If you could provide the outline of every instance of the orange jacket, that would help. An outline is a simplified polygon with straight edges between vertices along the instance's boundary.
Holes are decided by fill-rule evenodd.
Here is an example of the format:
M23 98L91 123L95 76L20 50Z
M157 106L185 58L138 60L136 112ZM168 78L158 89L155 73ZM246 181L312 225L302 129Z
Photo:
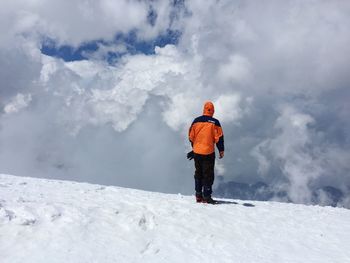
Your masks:
M214 106L212 102L209 101L205 103L203 111L203 115L196 118L193 122L189 130L189 139L192 144L193 149L194 153L205 155L215 152L215 143L220 153L221 152L224 151L224 138L222 129L219 121L212 117L214 113Z

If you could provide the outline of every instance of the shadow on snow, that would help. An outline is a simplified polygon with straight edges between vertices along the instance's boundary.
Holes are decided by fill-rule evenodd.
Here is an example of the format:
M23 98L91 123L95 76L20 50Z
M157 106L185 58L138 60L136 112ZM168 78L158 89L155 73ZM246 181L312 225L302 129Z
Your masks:
M234 201L218 200L214 200L217 202L214 204L230 204L239 205L239 203ZM244 203L241 205L248 207L254 207L256 206L250 203Z

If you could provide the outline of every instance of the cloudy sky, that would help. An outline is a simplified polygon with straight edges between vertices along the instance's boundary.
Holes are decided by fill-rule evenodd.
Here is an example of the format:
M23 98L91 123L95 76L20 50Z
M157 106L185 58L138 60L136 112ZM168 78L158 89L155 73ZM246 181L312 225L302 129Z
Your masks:
M225 134L226 154L224 159L217 161L217 175L223 176L221 180L251 183L262 181L285 190L294 202L309 202L310 188L329 185L339 188L348 193L350 186L350 15L350 1L302 0L285 1L177 0L166 1L98 0L51 1L45 0L13 0L0 2L0 172L18 175L83 181L165 192L189 194L193 192L193 163L186 160L185 155L190 148L187 138L187 131L194 117L201 114L204 100L212 100L216 107L216 117L220 120Z

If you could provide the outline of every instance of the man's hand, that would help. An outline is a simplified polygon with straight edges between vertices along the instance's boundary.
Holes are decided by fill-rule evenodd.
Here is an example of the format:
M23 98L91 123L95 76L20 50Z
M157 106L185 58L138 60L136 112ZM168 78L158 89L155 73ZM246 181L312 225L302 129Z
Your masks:
M220 151L222 152L219 152L219 159L222 159L224 156L224 151Z
M192 160L194 157L194 153L195 152L191 151L187 153L187 158L188 160Z

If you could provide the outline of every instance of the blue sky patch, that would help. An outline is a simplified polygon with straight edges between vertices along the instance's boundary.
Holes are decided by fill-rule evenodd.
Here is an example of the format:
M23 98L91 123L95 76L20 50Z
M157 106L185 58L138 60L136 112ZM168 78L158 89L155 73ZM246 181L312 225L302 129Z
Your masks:
M41 52L46 55L63 59L65 61L76 61L89 59L88 55L98 50L100 45L111 46L121 44L125 45L126 49L126 52L108 52L107 55L106 60L111 64L115 63L119 58L126 54L144 54L149 55L154 54L154 50L156 46L163 47L168 44L177 44L181 35L181 31L172 30L168 29L165 33L150 41L140 41L137 37L137 32L133 31L127 34L117 34L112 42L108 42L101 40L97 40L84 43L77 48L75 48L69 45L57 45L55 41L51 39L47 39L42 43Z

